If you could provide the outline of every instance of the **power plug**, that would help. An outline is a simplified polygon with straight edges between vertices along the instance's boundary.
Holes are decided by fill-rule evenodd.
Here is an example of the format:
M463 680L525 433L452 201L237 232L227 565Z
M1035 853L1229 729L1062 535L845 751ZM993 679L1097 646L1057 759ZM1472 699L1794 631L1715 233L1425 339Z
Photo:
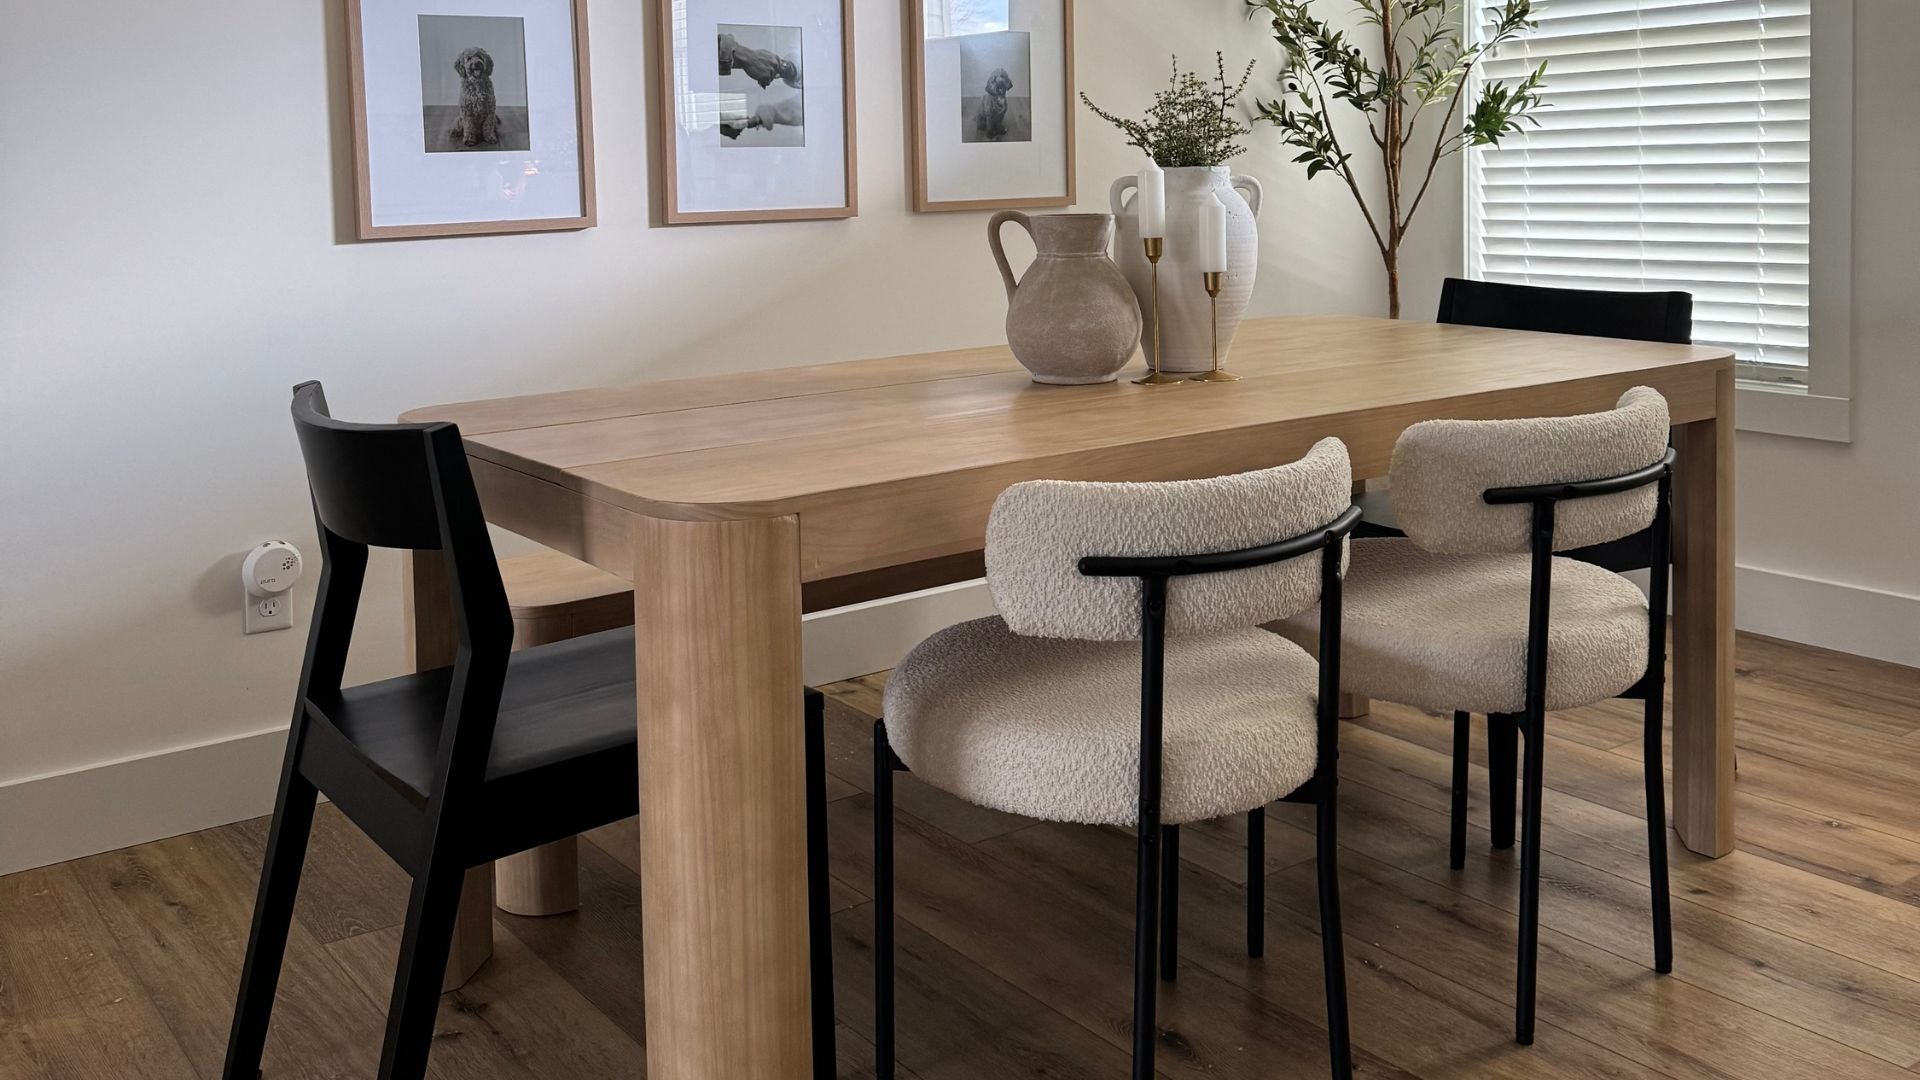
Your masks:
M285 541L268 541L251 550L243 561L242 578L244 592L243 630L246 635L291 628L292 619L290 590L299 579L303 568L303 558L298 550Z

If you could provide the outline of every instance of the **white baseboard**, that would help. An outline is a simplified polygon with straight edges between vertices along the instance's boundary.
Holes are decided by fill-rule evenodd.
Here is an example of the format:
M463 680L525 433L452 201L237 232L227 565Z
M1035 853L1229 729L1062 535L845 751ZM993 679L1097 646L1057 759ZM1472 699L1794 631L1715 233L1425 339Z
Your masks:
M285 727L278 726L231 738L0 784L0 875L270 813L284 745ZM1737 568L1737 625L1743 630L1920 668L1920 598L1744 566ZM891 668L911 646L938 629L994 611L985 583L974 581L814 614L804 621L805 681L817 685Z
M1920 667L1920 597L1802 576L1750 566L1736 567L1736 624L1741 630L1914 667Z
M286 728L282 725L232 737L0 784L0 875L230 823L271 812L285 746ZM891 668L917 641L945 626L994 611L984 583L975 581L808 615L803 625L805 682L819 685Z
M889 669L913 646L933 632L960 622L993 614L996 610L984 580L972 580L807 615L803 626L805 684L816 686Z
M237 821L271 812L286 745L285 725L257 732L0 784L0 875Z

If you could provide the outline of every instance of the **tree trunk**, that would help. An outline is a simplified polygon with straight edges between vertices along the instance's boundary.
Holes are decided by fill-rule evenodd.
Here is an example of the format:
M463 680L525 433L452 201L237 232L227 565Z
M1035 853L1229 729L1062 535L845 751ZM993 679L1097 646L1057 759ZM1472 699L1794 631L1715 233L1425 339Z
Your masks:
M1387 285L1389 317L1398 320L1401 316L1400 281L1397 247L1382 252L1387 276Z

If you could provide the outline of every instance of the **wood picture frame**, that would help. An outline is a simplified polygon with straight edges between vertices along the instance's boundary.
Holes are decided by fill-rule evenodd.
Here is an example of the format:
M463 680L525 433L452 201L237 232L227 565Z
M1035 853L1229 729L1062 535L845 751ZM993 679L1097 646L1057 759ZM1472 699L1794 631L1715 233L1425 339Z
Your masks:
M837 156L845 194L837 205L720 208L687 206L681 195L680 109L683 99L678 93L675 36L676 8L700 0L655 0L656 94L658 100L655 143L659 158L659 222L664 225L725 224L847 219L858 215L858 196L854 0L838 0L840 43L837 51L840 67L840 92L837 96L842 118L842 153ZM691 30L681 36L691 38Z
M929 164L928 65L926 42L927 0L906 0L905 38L907 98L913 209L917 212L949 212L1000 209L1032 209L1070 206L1077 201L1075 64L1074 59L1074 0L1043 0L1059 5L1061 36L1061 69L1063 77L1061 132L1065 184L1060 194L944 198L936 196Z
M365 46L366 20L363 6L391 5L391 0L345 0L346 13L357 236L363 240L398 239L581 230L593 227L597 221L587 0L567 0L569 13L565 23L570 30L574 116L571 133L578 179L577 212L523 217L381 223L374 175L376 154L370 132L371 116L367 86L369 72ZM438 13L416 9L440 5L422 2L411 5L416 17ZM529 132L526 151L530 160L537 151Z

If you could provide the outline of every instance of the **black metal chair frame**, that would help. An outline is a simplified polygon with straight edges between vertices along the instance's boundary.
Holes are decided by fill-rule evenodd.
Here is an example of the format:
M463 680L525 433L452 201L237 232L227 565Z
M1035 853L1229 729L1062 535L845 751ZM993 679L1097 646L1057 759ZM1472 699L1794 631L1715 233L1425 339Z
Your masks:
M1643 741L1655 970L1663 975L1673 970L1663 762L1666 619L1671 559L1671 486L1675 451L1669 448L1655 463L1633 472L1598 480L1487 489L1482 498L1490 505L1529 505L1532 510L1530 533L1531 569L1523 712L1490 715L1488 747L1492 841L1494 848L1513 847L1515 770L1518 763L1521 782L1521 885L1516 993L1516 1040L1530 1045L1534 1038L1538 943L1540 851L1550 596L1556 511L1560 502L1611 495L1657 485L1656 511L1650 531L1652 548L1646 672L1639 682L1619 696L1644 700ZM1455 712L1449 860L1454 870L1464 867L1469 714ZM1523 757L1518 753L1521 735L1525 736Z
M332 419L319 383L296 386L292 412L307 464L323 564L222 1076L226 1080L255 1080L260 1068L318 794L327 796L413 878L378 1075L383 1080L416 1080L424 1075L465 871L518 851L632 816L638 811L637 769L632 745L588 751L503 779L487 779L495 728L509 667L569 642L511 653L513 623L460 435L452 423L358 425ZM439 721L423 709L423 722L439 724L432 785L424 798L395 781L327 715L338 700L370 547L439 551L445 559L457 646L451 669L418 675L425 699L444 698ZM831 1078L835 1065L825 808L823 697L807 689L804 703L815 1075Z
M1319 896L1332 1076L1344 1079L1352 1072L1338 885L1336 824L1342 557L1345 539L1360 518L1361 509L1352 506L1327 525L1283 541L1241 550L1180 556L1082 558L1077 567L1084 576L1141 579L1142 652L1133 1050L1133 1080L1148 1080L1155 1075L1157 976L1173 980L1177 970L1175 933L1178 899L1178 827L1160 824L1167 594L1172 578L1256 568L1319 552L1321 561L1316 767L1311 779L1281 800L1315 805ZM895 1075L893 816L893 773L907 768L889 746L884 719L874 725L876 977L876 1038L878 1078L888 1080ZM1259 958L1264 946L1264 806L1248 811L1248 955Z

